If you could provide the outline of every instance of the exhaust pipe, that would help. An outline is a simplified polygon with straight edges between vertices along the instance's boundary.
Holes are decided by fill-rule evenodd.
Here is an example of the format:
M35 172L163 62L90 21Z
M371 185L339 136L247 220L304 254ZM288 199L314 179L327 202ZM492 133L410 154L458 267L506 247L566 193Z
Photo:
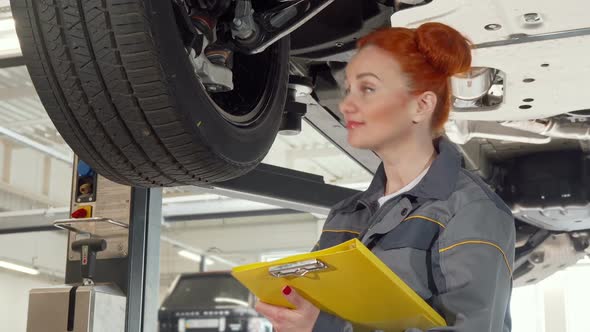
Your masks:
M584 122L574 123L563 123L552 120L540 121L530 120L532 121L512 121L502 122L501 124L506 127L517 129L550 137L555 138L578 140L590 140L590 125Z
M514 128L502 126L495 122L458 120L449 120L445 126L445 132L448 138L455 143L461 145L465 144L474 138L479 138L534 144L546 144L550 142L551 138L546 136L533 133Z

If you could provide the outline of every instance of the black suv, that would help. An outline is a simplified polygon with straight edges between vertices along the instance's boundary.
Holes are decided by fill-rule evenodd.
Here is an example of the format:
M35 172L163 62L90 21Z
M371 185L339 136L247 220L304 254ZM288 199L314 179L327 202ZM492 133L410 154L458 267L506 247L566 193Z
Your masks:
M253 308L254 296L228 272L213 272L209 273L182 274L174 282L168 295L163 302L159 312L159 332L272 332L272 326L268 320L260 316Z

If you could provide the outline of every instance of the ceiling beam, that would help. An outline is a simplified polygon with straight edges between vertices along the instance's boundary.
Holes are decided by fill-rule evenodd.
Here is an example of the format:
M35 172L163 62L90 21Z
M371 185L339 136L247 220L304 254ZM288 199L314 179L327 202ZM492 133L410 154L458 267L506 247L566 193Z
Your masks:
M25 97L33 97L38 95L35 88L31 86L22 86L14 87L5 87L0 90L0 100L4 101L13 99L17 99Z
M53 148L42 144L14 131L4 127L0 127L0 135L4 135L14 141L18 143L26 146L48 155L56 159L64 162L70 164L73 162L73 155L64 153Z
M40 117L38 118L26 120L16 121L4 124L5 128L15 129L40 125L51 125L52 123L49 117Z
M16 55L12 56L4 57L0 58L0 69L4 68L8 68L22 66L26 65L26 61L22 55Z
M324 215L328 215L332 206L337 203L358 193L357 190L326 184L321 176L264 164L260 164L257 168L245 175L235 179L223 182L206 185L189 187L186 188L196 193L208 193L272 205L295 210Z
M286 215L302 212L292 210L266 204L235 199L200 200L166 204L166 198L163 199L164 203L162 208L163 222L169 222L190 221L198 222L199 220L224 219L251 216ZM30 207L21 211L16 211L0 212L0 234L7 233L27 231L31 231L36 229L43 230L51 229L55 220L64 219L69 218L69 207L30 210Z
M17 188L9 183L3 182L5 181L0 181L0 191L13 195L20 197L27 200L31 202L31 206L39 207L52 206L62 206L65 202L56 201L51 199L47 196L40 193L34 193L24 190ZM15 206L7 208L13 210L19 210L19 208Z

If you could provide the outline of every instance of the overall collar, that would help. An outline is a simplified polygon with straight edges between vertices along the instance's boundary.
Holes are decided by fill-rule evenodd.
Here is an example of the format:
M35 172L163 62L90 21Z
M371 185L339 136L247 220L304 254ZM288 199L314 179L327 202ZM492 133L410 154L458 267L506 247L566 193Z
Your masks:
M435 141L435 147L438 153L425 176L414 188L403 194L423 199L427 199L446 200L454 191L461 167L462 157L457 148L446 138L440 138ZM383 163L379 167L369 187L359 198L356 205L357 209L362 206L368 207L384 195L387 180Z

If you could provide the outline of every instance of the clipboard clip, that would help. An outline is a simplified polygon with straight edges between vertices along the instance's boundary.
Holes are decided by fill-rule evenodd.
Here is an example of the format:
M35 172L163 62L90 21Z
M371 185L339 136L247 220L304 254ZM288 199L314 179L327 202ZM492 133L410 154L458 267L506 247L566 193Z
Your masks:
M278 278L287 277L293 276L302 277L309 273L323 270L329 268L326 264L317 259L308 260L299 262L282 265L277 266L269 268L269 273L273 276Z

